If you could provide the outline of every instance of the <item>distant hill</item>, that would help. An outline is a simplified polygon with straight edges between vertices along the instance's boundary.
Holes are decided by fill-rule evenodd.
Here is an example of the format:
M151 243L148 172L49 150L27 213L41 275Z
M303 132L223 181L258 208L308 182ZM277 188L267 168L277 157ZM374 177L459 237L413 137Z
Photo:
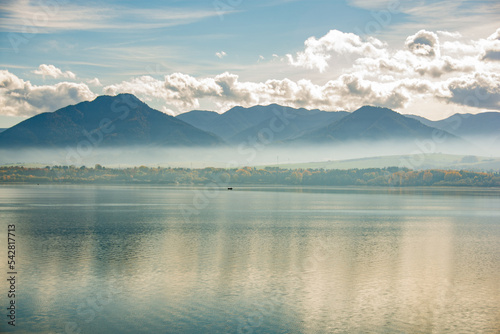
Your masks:
M280 107L276 110L287 117L274 116L265 120L258 124L244 130L227 139L230 143L238 143L254 138L258 138L259 134L266 141L270 141L274 142L285 141L299 138L305 134L314 130L322 127L326 124L334 122L350 114L345 111L329 112L318 110L296 109L285 107Z
M300 141L313 142L345 142L357 140L370 141L395 140L409 140L431 138L435 128L426 125L415 119L406 117L392 110L385 108L369 106L364 106L348 115L324 127L309 133L299 138ZM444 134L450 138L457 139L457 137L448 133Z
M248 108L240 107L234 107L222 114L217 114L213 112L205 111L193 111L176 116L177 118L184 121L205 131L213 133L224 139L227 139L246 129L256 125L273 116L272 109L282 107L275 105L271 105L267 106L256 106Z
M219 118L220 114L213 111L201 110L195 110L180 114L175 117L181 120L196 127L205 131L210 131L213 123Z
M115 96L100 96L90 102L83 102L65 107L53 112L43 113L30 118L0 133L0 147L42 147L46 148L55 147L64 147L68 145L76 145L89 142L100 147L132 145L185 146L205 146L222 144L223 140L216 136L201 130L181 120L151 108L131 94L122 94Z
M248 108L240 107L235 107L222 114L218 114L210 111L192 111L177 116L177 118L182 120L205 131L213 133L231 143L237 143L246 140L250 137L256 137L262 130L266 131L272 130L273 141L278 141L298 137L302 135L306 132L322 126L326 123L332 122L348 114L347 112L329 112L317 110L298 109L272 104L267 106L256 106Z
M317 162L296 163L260 166L261 167L277 167L291 169L296 169L300 168L305 169L309 168L320 169L341 169L364 168L380 168L393 167L417 169L447 169L481 171L500 171L500 158L496 157L486 157L461 155L441 154L437 153L435 154L426 154L424 159L418 155L397 155L370 157L365 158L341 160L333 160ZM412 161L422 162L417 166L413 165Z
M0 133L8 129L6 128L0 128Z
M455 114L443 120L433 121L427 119L420 116L412 115L405 115L408 117L416 119L426 125L444 130L451 133L464 138L471 137L500 137L500 112L484 112L477 114Z

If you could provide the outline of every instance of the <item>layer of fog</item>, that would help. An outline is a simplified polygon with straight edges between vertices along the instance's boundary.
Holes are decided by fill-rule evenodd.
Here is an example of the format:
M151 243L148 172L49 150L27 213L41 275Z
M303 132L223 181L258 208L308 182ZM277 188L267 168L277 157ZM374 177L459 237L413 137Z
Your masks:
M398 155L416 155L423 156L437 153L461 155L471 155L487 157L500 157L500 145L490 142L470 144L466 143L440 142L432 140L417 140L406 142L359 142L347 144L283 145L272 145L258 142L253 144L243 143L239 146L216 148L169 148L147 147L120 147L112 148L90 147L69 147L58 149L16 149L0 151L0 165L13 164L69 165L93 167L96 163L108 167L120 168L144 165L154 167L184 167L193 168L216 167L230 168L245 166L255 166L278 165L284 167L288 164L313 162L334 161L372 157ZM411 165L406 167L420 167Z

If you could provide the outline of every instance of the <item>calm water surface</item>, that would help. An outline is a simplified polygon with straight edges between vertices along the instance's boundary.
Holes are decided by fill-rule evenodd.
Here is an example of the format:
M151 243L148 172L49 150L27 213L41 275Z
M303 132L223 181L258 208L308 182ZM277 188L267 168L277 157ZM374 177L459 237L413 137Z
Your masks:
M293 188L239 187L232 191L199 188L131 186L5 185L0 187L0 254L2 317L0 328L3 332L12 330L7 324L7 225L16 224L17 265L16 332L27 333L500 333L500 190L419 189Z

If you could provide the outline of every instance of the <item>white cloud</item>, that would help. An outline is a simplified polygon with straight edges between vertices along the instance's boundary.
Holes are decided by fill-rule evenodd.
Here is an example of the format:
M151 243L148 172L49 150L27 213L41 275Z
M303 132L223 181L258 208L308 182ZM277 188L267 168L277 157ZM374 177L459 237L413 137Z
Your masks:
M233 106L239 105L248 107L259 104L277 103L288 106L296 107L319 108L328 110L349 109L354 109L364 104L374 104L394 108L404 107L411 99L411 92L420 93L428 86L421 82L401 82L381 83L364 79L354 74L346 74L323 85L314 84L309 80L292 81L288 79L278 80L268 80L264 82L241 82L237 75L226 72L213 77L197 78L185 74L177 73L166 76L164 80L157 80L148 76L138 78L115 85L104 87L105 94L132 93L144 99L158 98L176 107L182 112L200 107L200 99L209 99L219 107L219 111L224 111Z
M460 72L467 73L475 71L478 65L477 59L470 57L465 57L460 59L456 59L448 56L443 56L439 58L429 59L425 57L416 56L410 52L404 51L400 51L387 58L361 58L356 61L354 67L360 71L368 71L367 75L372 75L377 76L381 74L398 75L402 77L422 76L428 76L434 78L438 78L444 75Z
M477 54L478 51L476 46L471 43L465 43L461 41L444 41L446 42L442 43L441 48L442 52L448 54L454 54L461 55L465 54L469 55L473 55Z
M399 109L408 107L414 100L423 99L481 108L500 109L498 105L498 77L490 74L500 72L500 63L481 60L480 53L498 41L495 34L484 40L472 41L456 40L442 47L438 36L446 34L422 30L406 38L403 49L391 50L383 42L373 38L362 39L356 35L333 31L318 39L311 37L306 41L304 51L298 52L295 57L288 55L289 64L323 71L330 65L336 55L346 53L351 67L344 68L344 72L322 84L317 84L310 80L300 79L267 80L262 82L240 81L240 76L227 72L214 76L197 78L183 73L175 73L158 80L148 76L140 77L103 88L106 93L114 94L122 92L133 93L144 99L159 99L182 112L199 107L202 100L212 101L222 112L235 105L247 106L274 103L295 107L318 108L327 110L354 109L366 104L372 104ZM488 93L489 98L471 104L469 94Z
M290 65L304 67L310 69L317 69L322 73L329 66L328 62L332 57L332 55L342 55L349 54L361 56L380 56L386 53L385 44L376 38L370 37L365 41L357 35L352 33L346 33L336 30L331 30L324 36L318 39L311 37L305 41L305 50L297 53L295 58L290 54L286 54Z
M494 73L475 73L465 76L451 79L444 83L447 94L443 94L441 97L447 101L462 105L465 105L477 108L500 109L500 74Z
M397 50L389 49L382 41L369 37L364 39L354 34L347 34L334 30L319 39L312 37L306 41L304 51L298 52L296 57L287 54L289 64L310 69L316 69L322 72L329 66L341 60L348 63L343 69L344 72L357 73L363 76L395 75L403 77L426 76L437 78L455 73L471 73L478 70L485 70L484 65L479 58L491 60L496 57L496 42L500 43L495 34L484 40L464 42L460 40L446 41L442 48L438 35L434 32L421 30L405 39L405 48ZM440 32L440 35L451 35L458 37L456 33ZM343 53L349 56L342 59L334 57Z
M17 116L32 116L42 112L47 112L54 111L60 108L68 105L95 98L97 96L83 83L62 82L52 85L45 85L39 86L33 85L28 81L23 80L6 70L0 70L0 110L2 115Z
M165 107L167 106L162 106L161 110L162 112L171 116L175 116L174 117L177 115L172 109Z
M43 76L44 78L48 76L48 77L57 78L64 78L75 79L76 75L72 72L70 71L66 71L64 72L60 69L52 65L41 64L38 69L33 71L35 74Z
M496 61L500 61L500 27L496 32L491 35L486 39L480 40L478 44L482 47L481 59L486 60Z
M216 52L215 55L220 59L221 59L226 56L227 56L227 53L223 51L219 52Z
M444 56L440 58L426 63L422 63L415 66L414 70L421 75L429 75L433 77L440 77L443 75L454 72L460 72L469 73L475 70L476 68L474 61L463 61L457 60L447 56Z
M87 80L87 82L89 85L96 86L102 86L102 85L99 79L97 77L90 80Z
M462 36L462 34L461 33L457 31L453 32L445 31L439 31L441 30L437 31L437 34L443 37L447 37L455 39L461 38Z
M421 56L425 56L434 58L440 56L440 48L438 36L433 32L428 31L424 30L421 30L414 35L410 36L406 39L405 45L410 51L416 55Z
M439 102L446 108L445 103L481 109L487 108L500 110L500 75L500 63L491 57L497 49L500 36L500 29L488 37L477 40L468 40L457 35L421 30L406 38L402 38L399 49L390 48L383 42L372 37L362 38L354 34L333 30L319 39L312 37L305 42L305 48L294 56L288 54L288 60L273 54L271 61L254 64L255 69L269 68L278 62L299 73L289 79L243 80L238 75L227 72L216 75L197 77L182 73L167 74L161 80L150 76L142 76L103 87L105 94L131 93L146 101L164 102L160 110L171 115L198 108L205 103L216 106L219 113L237 105L248 107L253 105L275 103L294 107L317 108L327 110L353 110L366 104L383 106L400 110L409 107L415 100ZM0 82L0 108L4 114L17 115L32 115L42 111L52 111L60 107L95 97L87 85L65 82L49 86L35 86L3 70ZM295 67L302 67L322 71L340 60L348 64L337 74L317 75L318 81L301 79L303 74ZM37 74L60 78L71 75L51 65L41 64ZM101 85L98 77L86 82L97 87ZM224 56L226 52L220 51L220 55ZM338 55L348 55L341 59Z

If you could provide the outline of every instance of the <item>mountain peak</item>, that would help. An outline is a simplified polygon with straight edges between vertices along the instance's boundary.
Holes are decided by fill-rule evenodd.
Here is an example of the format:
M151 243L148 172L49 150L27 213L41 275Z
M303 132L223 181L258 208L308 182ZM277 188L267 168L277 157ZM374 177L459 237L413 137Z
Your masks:
M220 138L173 117L151 108L132 94L119 94L115 96L103 95L93 100L71 105L56 111L37 115L5 131L0 134L0 146L16 146L59 147L77 145L90 140L98 140L99 146L151 145L162 146L187 146L198 145L203 146L219 144L223 142Z
M138 98L134 95L129 93L120 93L116 95L101 95L97 97L92 101L90 102L100 102L107 101L112 100L110 101L116 100L125 101L131 101L135 103L139 103L143 104L145 102L143 102Z
M434 128L425 125L414 119L408 118L402 115L397 112L387 108L371 106L363 106L350 114L333 123L330 124L325 127L307 135L306 139L315 141L336 141L363 140L412 140L416 138L431 138Z
M388 108L376 106L372 106L366 105L354 111L353 114L358 113L369 113L388 114L398 114L397 112Z

